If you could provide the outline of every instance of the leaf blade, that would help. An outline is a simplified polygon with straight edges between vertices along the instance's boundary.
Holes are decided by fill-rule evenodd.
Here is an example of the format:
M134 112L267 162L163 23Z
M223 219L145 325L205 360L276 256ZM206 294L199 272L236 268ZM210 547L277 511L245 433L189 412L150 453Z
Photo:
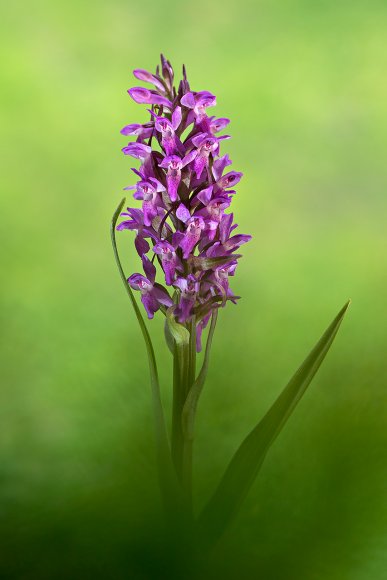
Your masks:
M177 485L172 464L163 408L162 405L160 387L156 360L153 345L147 328L132 291L127 281L119 256L116 239L116 224L126 200L125 196L121 201L114 213L111 221L110 228L111 239L115 258L119 273L131 302L143 336L147 352L151 383L153 410L155 424L159 480L166 506L170 506L175 505L178 498Z
M199 517L199 524L207 532L207 542L212 543L221 536L225 528L238 510L256 477L270 447L280 432L306 390L319 368L331 346L350 303L349 300L335 318L274 403L263 418L243 441L231 460L217 489Z
M176 320L173 313L176 307L177 306L173 305L166 311L166 320L168 327L170 333L176 343L180 348L185 347L189 344L190 338L190 334L187 328Z

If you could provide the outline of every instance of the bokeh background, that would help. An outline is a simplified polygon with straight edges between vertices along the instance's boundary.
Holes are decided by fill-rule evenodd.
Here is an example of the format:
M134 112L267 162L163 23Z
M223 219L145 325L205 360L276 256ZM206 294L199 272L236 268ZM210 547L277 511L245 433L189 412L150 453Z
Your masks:
M178 71L185 61L193 90L210 90L218 96L217 116L230 116L232 140L222 146L245 175L233 203L241 231L255 236L246 248L232 289L243 297L238 306L222 310L213 348L211 369L199 411L195 461L196 505L200 510L238 444L265 411L347 298L353 302L332 350L311 387L271 451L237 521L222 542L207 569L207 577L276 580L383 580L387 572L386 422L387 332L386 285L387 5L384 1L226 0L183 2L68 0L2 3L0 21L3 60L1 72L1 280L0 577L30 580L85 578L169 578L158 522L159 507L156 480L147 363L141 336L114 264L108 232L110 218L122 195L122 188L132 182L131 161L119 152L126 142L118 131L124 124L146 120L145 108L134 104L127 95L133 67L153 70L163 50ZM150 327L157 351L166 408L170 402L171 358L163 342L160 317ZM119 237L128 275L136 268L131 235L124 231Z

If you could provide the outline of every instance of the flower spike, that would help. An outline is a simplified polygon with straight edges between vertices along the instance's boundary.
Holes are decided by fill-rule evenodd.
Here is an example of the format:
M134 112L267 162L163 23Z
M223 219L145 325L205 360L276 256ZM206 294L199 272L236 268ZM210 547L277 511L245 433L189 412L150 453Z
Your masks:
M135 245L142 262L144 274L136 273L129 277L128 282L131 288L140 292L142 302L149 318L160 310L165 313L168 307L177 322L188 326L196 315L197 348L200 349L200 336L215 310L230 301L236 303L237 298L230 288L230 278L234 275L240 255L234 252L251 237L234 233L233 214L228 212L235 189L242 176L241 172L225 170L232 164L228 154L220 156L220 146L229 135L218 135L229 123L229 119L207 115L207 109L216 105L216 96L208 91L191 91L185 69L177 90L174 86L174 73L170 62L161 54L161 66L157 67L155 74L142 69L135 69L135 79L151 84L153 88L134 87L127 91L135 102L149 106L150 119L146 124L127 124L120 132L126 136L133 136L136 140L122 149L125 154L141 161L140 169L132 169L138 177L138 182L125 188L133 191L133 198L141 202L141 208L130 208L122 214L124 220L118 225L117 230L129 229L136 232ZM160 272L160 282L156 281Z

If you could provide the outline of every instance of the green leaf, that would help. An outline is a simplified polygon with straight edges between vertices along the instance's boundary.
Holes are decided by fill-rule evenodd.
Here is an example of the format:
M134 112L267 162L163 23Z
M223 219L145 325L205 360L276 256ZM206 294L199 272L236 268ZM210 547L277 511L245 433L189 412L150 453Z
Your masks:
M127 198L123 198L116 210L113 216L111 223L110 230L113 249L117 265L121 278L129 297L141 330L145 343L148 359L151 382L153 409L155 425L157 445L157 453L159 477L160 484L164 499L168 509L176 505L176 495L177 483L174 472L170 455L170 451L161 398L156 360L151 339L147 328L132 291L128 283L120 261L116 240L116 223Z
M216 308L212 315L210 328L208 334L203 364L196 380L193 384L188 394L183 408L182 415L183 428L184 436L188 439L193 440L194 434L194 424L197 406L206 378L208 370L212 342L217 320L218 311Z
M168 348L172 354L174 353L175 343L174 339L172 335L168 324L167 319L165 319L164 328L164 334L166 342Z
M230 521L234 517L255 479L268 450L292 413L323 361L337 333L350 301L341 310L275 402L263 418L244 440L233 457L217 489L200 516L199 523L207 534L207 542L212 543L219 538Z
M190 336L188 329L177 321L174 316L174 309L177 307L174 305L167 309L166 316L166 321L170 332L177 345L181 347L185 346L189 344Z

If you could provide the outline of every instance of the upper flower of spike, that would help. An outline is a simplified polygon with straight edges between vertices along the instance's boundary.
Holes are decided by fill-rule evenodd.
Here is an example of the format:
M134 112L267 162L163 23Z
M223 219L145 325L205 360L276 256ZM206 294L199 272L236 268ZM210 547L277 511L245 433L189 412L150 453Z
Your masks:
M179 322L185 324L195 316L199 351L201 334L210 319L212 310L225 305L227 301L236 302L237 298L230 289L229 278L234 276L240 254L235 253L241 245L250 240L251 236L234 233L233 214L227 211L242 173L235 171L224 171L232 163L227 154L219 157L221 143L229 135L217 135L230 123L228 118L207 117L207 109L216 105L216 96L207 91L191 92L184 66L182 79L177 90L173 84L174 74L171 63L162 56L161 65L154 74L142 69L135 69L134 77L154 86L150 89L136 86L128 91L135 102L150 106L150 117L146 123L126 125L120 133L134 136L136 140L122 149L125 154L140 160L141 167L133 170L138 177L138 182L124 189L134 189L134 199L141 201L141 209L130 208L122 214L125 218L117 228L136 231L135 246L142 259L144 274L135 273L127 280L131 287L139 291L149 319L158 309L165 313L166 309L174 305L173 312ZM156 282L158 268L160 272L160 283Z
M202 91L194 93L189 92L182 97L180 101L182 105L188 108L193 110L196 115L198 119L206 115L205 109L216 105L216 97L211 93L207 91Z

